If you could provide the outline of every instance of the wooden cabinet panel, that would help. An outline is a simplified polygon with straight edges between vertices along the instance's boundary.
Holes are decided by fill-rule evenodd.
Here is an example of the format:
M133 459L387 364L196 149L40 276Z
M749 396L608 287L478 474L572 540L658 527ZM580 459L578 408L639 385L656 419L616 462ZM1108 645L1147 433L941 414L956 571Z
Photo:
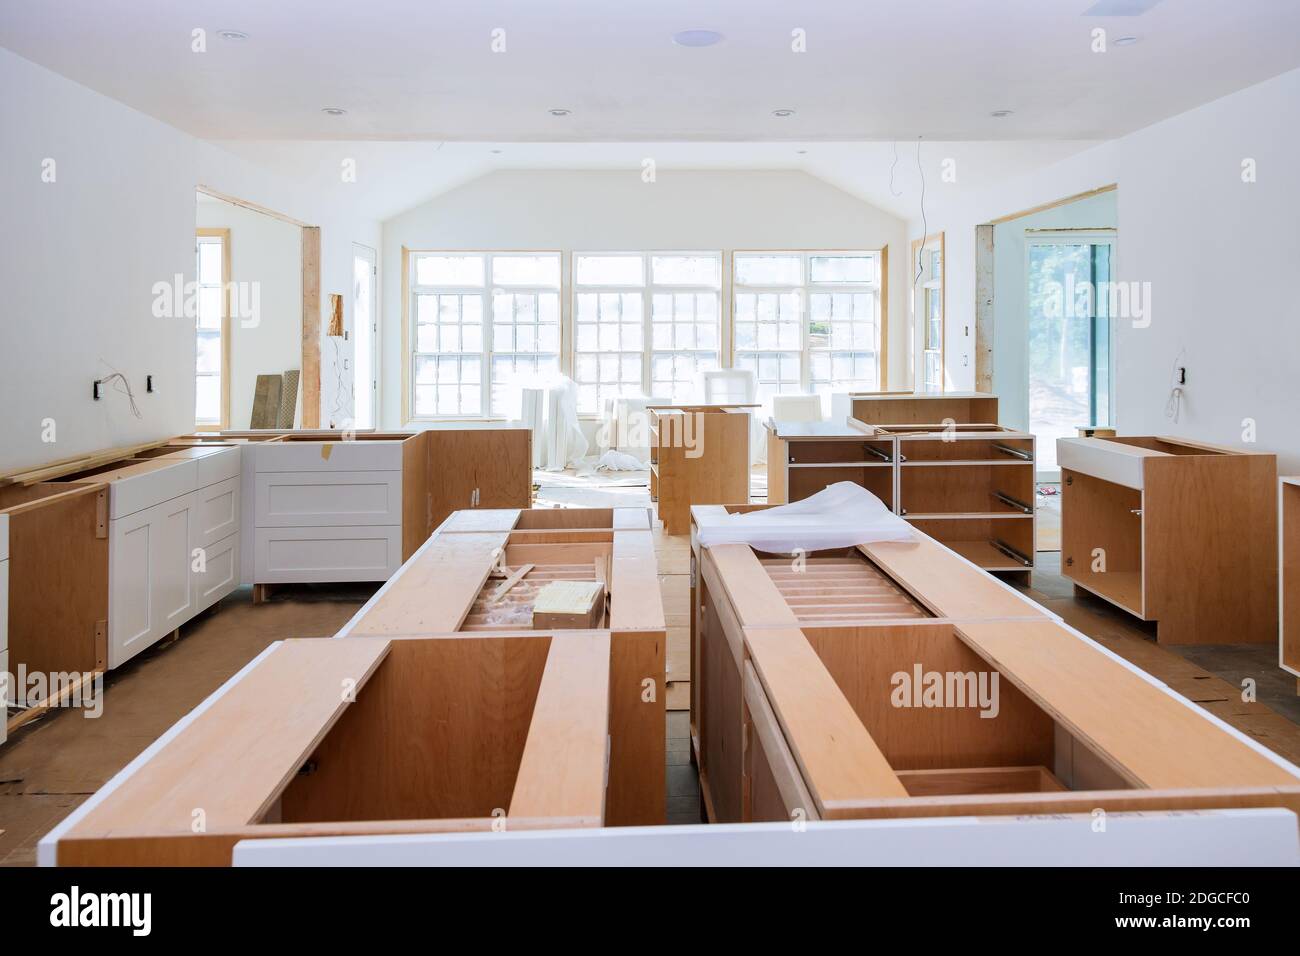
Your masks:
M430 530L436 529L453 511L475 508L527 508L531 503L531 433L525 428L430 430L427 434L429 458Z

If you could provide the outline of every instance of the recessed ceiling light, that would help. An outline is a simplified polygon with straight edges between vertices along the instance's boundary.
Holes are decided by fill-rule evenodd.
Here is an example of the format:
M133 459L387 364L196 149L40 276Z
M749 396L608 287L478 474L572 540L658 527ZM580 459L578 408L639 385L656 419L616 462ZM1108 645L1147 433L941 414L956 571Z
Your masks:
M551 116L560 117L571 115L572 110L565 108L552 108L547 111Z
M1141 37L1129 35L1120 37L1114 41L1116 46L1126 46L1138 43Z
M341 116L347 113L346 109L335 107L327 107L321 109L321 112L333 116Z
M772 115L776 117L789 117L795 115L795 110L788 108L780 108L772 111Z
M504 150L497 148L493 148L490 152L497 155L501 154Z
M222 30L217 33L219 37L226 40L244 40L249 38L248 34L242 31L234 30Z
M796 151L800 155L805 155L809 152L808 151L807 149L800 149Z
M698 48L712 46L722 41L724 37L721 33L711 30L694 29L677 32L672 36L674 44L685 47Z
M990 116L996 118L1004 118L1013 115L1014 111L1005 109L991 111Z

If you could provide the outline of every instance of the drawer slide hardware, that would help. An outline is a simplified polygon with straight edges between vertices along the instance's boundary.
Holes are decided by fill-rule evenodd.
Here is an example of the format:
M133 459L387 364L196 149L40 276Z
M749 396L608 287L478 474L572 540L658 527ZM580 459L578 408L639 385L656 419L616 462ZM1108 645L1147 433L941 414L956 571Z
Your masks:
M1011 447L1002 443L995 442L992 446L996 450L1020 459L1026 461L1033 461L1033 455L1029 452Z
M994 497L1000 502L1020 511L1025 514L1032 514L1033 510L1030 506L1000 491L994 493Z
M993 539L990 543L996 549L1007 556L1027 567L1033 567L1033 562L1025 554L1000 539Z

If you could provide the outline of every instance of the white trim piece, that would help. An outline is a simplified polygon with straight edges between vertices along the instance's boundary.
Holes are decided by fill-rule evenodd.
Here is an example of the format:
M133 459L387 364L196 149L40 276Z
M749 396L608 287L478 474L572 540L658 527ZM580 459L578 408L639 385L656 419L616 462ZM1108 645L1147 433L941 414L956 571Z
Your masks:
M1062 469L1067 469L1141 491L1144 486L1144 460L1151 457L1169 457L1167 453L1134 445L1097 438L1057 438L1057 464Z
M719 824L321 838L243 840L233 846L233 866L1012 866L1300 866L1300 843L1295 814L1282 808L1257 809L1181 812L1107 813L1104 831L1097 832L1092 814L1036 816L921 818L794 823Z
M37 866L57 866L57 844L67 831L87 816L90 811L103 802L106 798L214 704L276 648L283 642L274 641L222 684L198 705L182 717L71 813L61 821L37 843Z

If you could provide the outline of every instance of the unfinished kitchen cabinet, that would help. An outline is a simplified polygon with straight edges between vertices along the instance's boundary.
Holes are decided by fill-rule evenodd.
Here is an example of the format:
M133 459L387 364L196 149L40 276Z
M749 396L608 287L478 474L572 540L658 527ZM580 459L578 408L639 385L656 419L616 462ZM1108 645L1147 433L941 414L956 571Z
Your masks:
M1281 668L1300 678L1300 476L1284 476L1279 481L1279 519L1280 523L1279 550L1280 578L1279 605L1279 659ZM1300 679L1296 687L1300 693Z
M665 818L665 679L666 633L652 534L648 528L623 527L644 522L643 510L581 509L586 513L576 520L552 510L516 511L508 510L458 512L393 576L339 633L339 638L416 636L458 639L478 634L538 633L532 621L532 599L549 582L604 582L609 604L600 628L610 634L611 737L609 794L606 823L613 825L661 824Z
M1257 643L1278 639L1278 528L1276 456L1175 438L1131 436L1124 437L1057 439L1058 458L1062 471L1062 573L1080 587L1146 621L1156 622L1157 639L1164 643Z
M240 841L295 837L602 827L605 821L607 758L611 709L608 631L467 636L455 640L409 639L292 640L276 643L189 714L42 840L37 854L44 865L230 865L233 847Z
M664 405L647 407L651 443L650 492L667 535L689 534L691 505L699 504L745 503L749 500L750 426L754 405Z
M532 435L529 429L517 427L483 429L431 429L423 433L428 442L430 503L429 508L430 533L452 513L466 509L528 508L532 502Z
M912 524L987 571L1024 571L1034 568L1035 540L1035 436L997 425L952 425L942 429L895 425L888 430L895 438L899 480L897 512Z
M741 543L703 547L700 531L732 514L765 510L767 506L699 507L693 509L692 667L691 734L705 805L711 822L738 822L745 819L743 778L746 669L747 654L741 632L747 627L842 628L888 623L910 628L948 619L1047 620L1047 615L1039 605L921 533L908 542L879 542L852 548L809 553L796 563L788 554L765 554ZM888 687L881 700L888 707Z
M240 448L230 444L198 449L161 446L134 458L63 476L58 482L104 482L108 489L109 585L108 668L116 668L175 630L238 586Z
M709 820L719 822L996 816L1262 807L1300 808L1300 770L1079 634L1000 583L919 536L917 543L887 542L810 555L804 568L736 543L700 548L698 697L692 702L693 738ZM718 518L717 509L696 509L697 532ZM959 567L975 577L952 578Z
M1034 567L1035 498L1034 483L1035 440L1033 435L996 425L974 424L871 425L851 417L844 422L794 423L768 421L768 504L780 504L805 499L834 483L846 480L863 486L897 514L985 570L1022 573ZM893 402L885 404L885 411L895 407Z
M768 503L773 505L802 500L836 482L848 481L861 485L877 497L892 511L895 507L895 491L894 440L883 430L853 419L842 422L766 422L767 446Z
M107 639L109 608L108 488L103 484L33 484L0 486L0 539L4 542L0 556L0 653L5 655L6 672L72 675L58 691L66 694L107 667ZM10 732L58 702L47 697L32 698L20 681L9 688L9 704L17 709L5 722Z
M998 423L998 400L996 395L978 392L942 392L936 393L885 392L852 394L851 399L852 417L869 424L885 426L896 425L929 425L937 428L949 423L994 425Z

